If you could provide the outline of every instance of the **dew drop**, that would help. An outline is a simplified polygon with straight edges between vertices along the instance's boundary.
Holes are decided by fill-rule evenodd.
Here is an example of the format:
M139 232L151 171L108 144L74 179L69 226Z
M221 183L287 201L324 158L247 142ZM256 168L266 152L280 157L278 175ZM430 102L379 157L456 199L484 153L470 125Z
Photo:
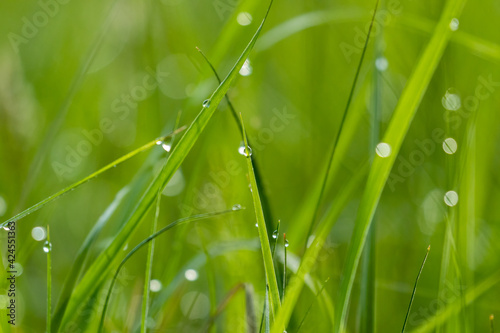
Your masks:
M38 226L39 227L34 227L31 232L32 238L36 241L41 241L45 239L46 237L46 232L45 228Z
M445 153L450 154L450 155L455 153L457 150L457 142L452 138L449 138L445 139L442 146Z
M3 226L3 229L6 231L10 231L10 227L6 226Z
M153 292L158 292L162 289L162 285L161 281L160 281L156 279L152 279L150 282L149 287L150 285L150 291Z
M274 239L277 239L278 237L278 230L275 230L272 235L273 240Z
M46 241L45 242L43 247L43 251L46 253L47 253L51 252L52 248L52 244L50 242Z
M459 20L457 18L453 18L450 23L449 25L450 29L450 30L455 31L457 31L459 27Z
M455 206L457 204L458 200L458 196L457 192L453 191L449 191L445 193L444 200L445 204L451 207Z
M244 76L248 76L252 74L253 70L253 69L251 65L249 60L247 59L244 63L239 72L240 75Z
M163 142L162 147L166 152L170 152L171 148L171 145L169 144L164 143Z
M385 57L381 56L383 57L378 57L375 61L375 65L378 71L382 72L386 70L388 70L387 69L389 65L388 61Z
M461 106L461 99L455 89L451 88L447 90L445 94L442 98L442 104L445 109L451 111L457 111Z
M208 108L210 105L210 100L208 99L204 101L202 105L204 108Z
M249 25L252 21L252 15L247 12L242 12L238 14L237 19L238 24L245 26Z
M289 246L289 242L286 238L285 241L284 246L287 247Z
M250 146L248 146L248 151L246 148L244 143L242 143L238 149L239 154L244 155L242 156L250 157L252 154L252 150Z
M381 157L384 158L390 156L391 152L391 147L389 144L382 142L383 143L379 143L376 147L376 154Z
M194 281L198 279L198 272L196 270L192 269L189 269L185 271L185 278L189 281Z
M241 210L242 208L243 207L239 204L236 204L232 206L232 210L235 211Z
M255 223L255 227L258 227L258 223Z

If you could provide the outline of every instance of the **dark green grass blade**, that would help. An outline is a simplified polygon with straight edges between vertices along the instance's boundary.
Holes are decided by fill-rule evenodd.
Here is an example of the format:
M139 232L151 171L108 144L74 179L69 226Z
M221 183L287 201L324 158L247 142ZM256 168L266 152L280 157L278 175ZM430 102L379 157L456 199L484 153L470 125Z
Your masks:
M271 249L266 227L265 219L260 199L259 190L257 186L255 175L253 171L253 167L251 155L249 148L244 125L243 120L240 113L241 122L244 135L243 135L245 144L247 168L248 168L248 173L250 180L251 189L259 236L261 244L262 252L267 283L269 287L270 297L270 307L274 314L276 314L280 308L281 304L280 299L279 292Z
M111 169L133 157L138 154L151 148L155 146L158 141L163 141L174 135L183 131L186 127L181 127L183 128L178 129L171 134L164 137L158 138L134 150L112 162L97 171L82 179L69 186L50 196L36 204L4 222L0 226L1 228L5 225L10 221L17 221L34 212L40 209L49 203L57 199L71 191L77 188L110 169Z
M169 230L177 226L188 223L230 213L235 212L233 209L223 211L211 213L195 215L190 217L183 218L171 223L157 232L148 237L142 241L129 252L121 262L116 270L109 287L101 317L99 328L99 332L102 332L105 316L107 308L111 294L113 286L120 271L127 261L131 257L141 248L153 240L160 235Z
M326 285L326 284L329 280L329 278L327 278L327 279L323 284L321 288L317 293L314 300L311 303L305 313L296 331L298 333L302 327L304 323L314 304L322 293Z
M409 316L416 292L419 280L425 264L430 251L430 244L427 249L427 251L421 265L420 269L416 278L412 293L408 307L403 325L402 329L402 333L404 333Z
M306 235L304 248L307 248L307 242L314 228L326 187L332 166L338 142L350 107L354 94L359 76L370 38L373 24L379 3L379 0L376 0L375 8L372 17L367 35L358 65L350 91L344 111L342 115L341 122L334 141L331 150L324 175L323 180L316 204L312 219L310 223L308 231Z
M46 242L47 254L47 302L46 325L46 332L51 332L51 314L52 308L51 310L52 298L52 258L51 260L52 247L50 237L50 229L48 224L47 226L47 238Z
M492 313L489 318L490 320L490 332L493 333L494 333L494 316Z

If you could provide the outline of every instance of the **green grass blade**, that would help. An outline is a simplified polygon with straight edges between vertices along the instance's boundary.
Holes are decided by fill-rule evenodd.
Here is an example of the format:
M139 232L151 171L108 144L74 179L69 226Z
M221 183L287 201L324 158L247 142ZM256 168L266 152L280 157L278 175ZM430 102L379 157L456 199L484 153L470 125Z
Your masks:
M184 127L178 129L172 133L166 136L153 140L142 146L130 152L105 166L97 171L67 187L41 201L38 203L18 214L6 221L1 224L0 223L0 227L7 225L9 221L17 221L34 212L40 209L49 203L57 199L71 191L77 188L110 169L111 169L133 157L142 152L147 150L156 145L158 141L163 141L174 135L183 131L186 128Z
M113 201L99 218L96 223L87 236L79 250L64 283L52 320L52 328L53 332L57 332L63 316L67 304L70 298L88 254L92 245L102 229L116 210L129 190L127 186L117 193Z
M329 278L327 278L327 279L323 284L321 288L317 293L314 300L311 303L305 313L296 331L298 333L302 327L304 323L314 304L322 293L326 285L326 284L329 280Z
M419 280L425 264L430 251L430 244L427 249L427 251L424 258L417 276L415 282L410 300L405 318L402 329L402 333L404 333L409 316L416 292Z
M335 155L336 150L351 103L353 98L359 76L370 38L373 25L379 4L379 0L376 0L375 8L372 17L366 39L357 68L344 111L340 123L333 145L330 152L326 170L324 174L322 183L311 222L310 223L308 231L306 235L304 248L307 248L307 242L314 228L315 224L326 188Z
M490 320L490 332L493 333L494 333L494 316L492 313L489 318Z
M103 253L97 258L80 283L76 288L66 310L66 313L63 319L63 326L70 318L74 316L80 306L88 297L96 287L96 282L101 281L108 271L116 256L126 241L137 227L142 219L154 203L158 190L163 189L182 163L207 125L213 114L240 70L257 40L270 11L272 5L271 1L263 20L253 37L227 76L204 105L201 111L181 138L170 154L166 164L160 173L152 182L118 234L113 241Z
M233 209L210 213L196 215L180 219L171 223L148 237L142 241L129 252L124 258L118 266L110 284L102 312L99 328L99 332L102 332L105 316L114 283L121 269L125 264L137 251L160 235L173 228L177 226L200 220L235 212Z
M52 308L51 310L52 298L52 266L51 253L52 247L50 239L50 229L47 224L47 237L46 244L44 250L47 254L47 302L46 325L46 332L51 332L51 314Z
M148 250L145 273L143 293L141 313L141 333L146 333L147 328L146 324L147 320L149 306L150 284L152 271L153 259L155 240L153 239L148 245ZM156 234L160 210L161 196L161 192L159 192L157 196L155 216L151 228L151 234Z
M271 249L266 227L266 224L260 198L252 163L251 153L246 136L245 128L241 114L240 114L246 153L246 159L251 188L252 190L252 196L255 212L259 236L261 244L267 283L269 285L270 299L270 305L271 311L276 314L281 306L279 292Z
M435 31L407 84L398 103L384 138L384 142L391 146L391 154L386 158L376 157L372 166L355 223L355 227L349 248L338 298L337 309L338 318L335 332L344 332L346 317L355 276L362 251L374 213L391 169L413 118L452 34L449 24L452 19L459 16L464 4L463 0L452 0L447 2Z
M230 302L235 296L239 290L243 289L246 286L242 283L240 283L234 287L227 293L225 297L222 301L218 306L215 312L210 317L207 322L205 326L205 327L200 331L205 333L209 332L218 316L223 312Z
M282 302L283 302L285 298L286 282L287 262L287 255L288 241L286 238L286 233L283 234L284 244L284 248L283 246L284 252L284 258L283 273L282 292Z

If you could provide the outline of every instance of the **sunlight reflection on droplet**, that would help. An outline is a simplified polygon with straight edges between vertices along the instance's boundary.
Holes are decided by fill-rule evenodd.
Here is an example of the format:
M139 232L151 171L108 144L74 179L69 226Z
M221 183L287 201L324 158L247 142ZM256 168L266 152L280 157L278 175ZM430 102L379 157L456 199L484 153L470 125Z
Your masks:
M443 150L448 154L454 154L457 150L457 146L458 148L457 142L452 138L448 138L444 140L443 145Z
M457 192L453 191L449 191L445 193L444 200L445 204L451 207L455 206L457 204L458 200L458 196Z
M376 59L375 63L376 69L382 72L386 70L388 70L387 69L389 65L388 60L384 57L380 57Z
M34 227L31 232L31 234L34 240L39 241L41 241L45 239L46 237L46 232L45 228L38 226L39 227Z
M189 269L185 271L185 278L189 281L194 281L198 279L198 272L196 270L192 269Z
M153 292L159 292L162 288L162 284L159 280L155 279L152 279L150 282L150 291Z
M237 19L238 24L245 26L249 25L252 21L252 15L247 12L242 12L238 14Z
M391 148L389 144L385 143L381 142L383 143L379 143L376 147L376 151L377 155L383 158L390 156L391 152Z
M252 74L253 70L253 69L251 65L249 60L247 59L244 63L239 72L240 75L244 76L248 76Z
M445 109L451 111L455 111L461 108L461 99L459 95L455 92L455 89L451 88L446 91L446 92L442 99L442 104Z
M450 23L449 26L452 31L457 31L459 27L459 20L457 18L453 18Z

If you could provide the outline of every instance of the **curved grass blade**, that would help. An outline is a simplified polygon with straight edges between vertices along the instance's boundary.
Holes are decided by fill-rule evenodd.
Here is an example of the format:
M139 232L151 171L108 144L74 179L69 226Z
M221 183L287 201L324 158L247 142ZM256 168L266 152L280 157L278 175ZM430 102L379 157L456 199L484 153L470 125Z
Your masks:
M150 284L152 271L154 249L155 243L154 239L149 242L145 273L143 293L141 313L141 333L146 333L147 328L146 325L149 307ZM161 196L161 192L158 192L156 204L156 210L154 219L151 228L151 234L156 234L160 210Z
M273 0L271 0L268 8L262 22L249 43L225 79L203 106L201 111L181 138L170 154L166 164L158 176L153 181L148 188L141 199L137 204L120 231L113 241L103 253L97 258L80 283L76 288L66 310L66 313L63 319L63 326L76 312L80 306L96 287L96 283L101 280L109 270L112 262L126 241L137 227L142 219L154 203L158 189L163 189L180 166L206 126L218 105L223 98L244 63L257 40L263 27L272 6Z
M373 216L389 174L409 127L438 64L451 37L452 33L448 23L454 18L460 16L465 0L451 0L447 2L435 31L405 88L395 110L384 138L384 142L390 145L392 152L388 158L376 157L372 166L367 183L360 205L352 238L349 246L347 259L341 284L337 306L337 314L339 315L335 332L343 332L353 284L362 251Z
M281 306L279 292L271 249L267 232L266 225L259 194L259 190L257 186L255 175L253 171L253 167L251 155L248 144L245 128L241 114L240 116L245 146L245 152L249 178L252 191L252 195L256 218L257 224L264 262L264 266L266 275L266 280L269 287L270 297L270 305L271 311L276 314Z
M425 264L430 251L430 244L427 249L427 251L422 263L418 274L416 278L414 286L410 300L405 318L402 329L402 333L404 333L411 309L414 299L419 279L423 270Z
M323 177L323 180L316 204L313 216L306 235L304 248L307 248L307 243L315 224L320 208L332 166L338 142L352 101L359 76L370 38L373 25L379 4L379 0L376 0L375 7L367 35L358 65L347 101L335 139L329 157L326 170Z
M180 219L176 221L171 223L148 237L142 241L129 252L124 258L118 266L110 284L102 312L99 328L98 332L102 332L105 316L107 308L113 287L117 277L121 269L128 260L131 257L141 248L153 240L160 235L169 230L177 226L188 223L230 213L235 212L234 210L230 209L224 211L202 214L192 216Z
M75 189L84 184L108 170L115 167L131 158L140 153L156 145L158 141L163 141L174 135L183 131L186 127L183 127L176 130L172 133L166 136L153 140L121 157L95 172L69 186L50 196L29 208L18 214L6 221L1 224L0 223L0 227L7 225L9 221L17 221L34 212L40 209L49 203L59 198L63 195Z
M271 222L273 219L268 198L262 182L260 170L257 163L254 157L253 161L254 172L257 184L259 188L261 195L261 201L265 218L266 216L266 222L271 224ZM226 93L225 98L234 120L237 125L243 140L243 130L238 116L234 107L227 94ZM215 68L207 57L202 50L197 47L196 48L202 56L209 66L220 84L221 80ZM268 231L272 230L272 225L266 225ZM249 146L252 147L250 140L249 142Z
M50 239L50 229L48 224L47 227L47 237L46 244L44 250L47 254L47 302L46 325L46 332L51 332L51 314L52 308L51 310L52 298L52 271L51 248L52 247Z

